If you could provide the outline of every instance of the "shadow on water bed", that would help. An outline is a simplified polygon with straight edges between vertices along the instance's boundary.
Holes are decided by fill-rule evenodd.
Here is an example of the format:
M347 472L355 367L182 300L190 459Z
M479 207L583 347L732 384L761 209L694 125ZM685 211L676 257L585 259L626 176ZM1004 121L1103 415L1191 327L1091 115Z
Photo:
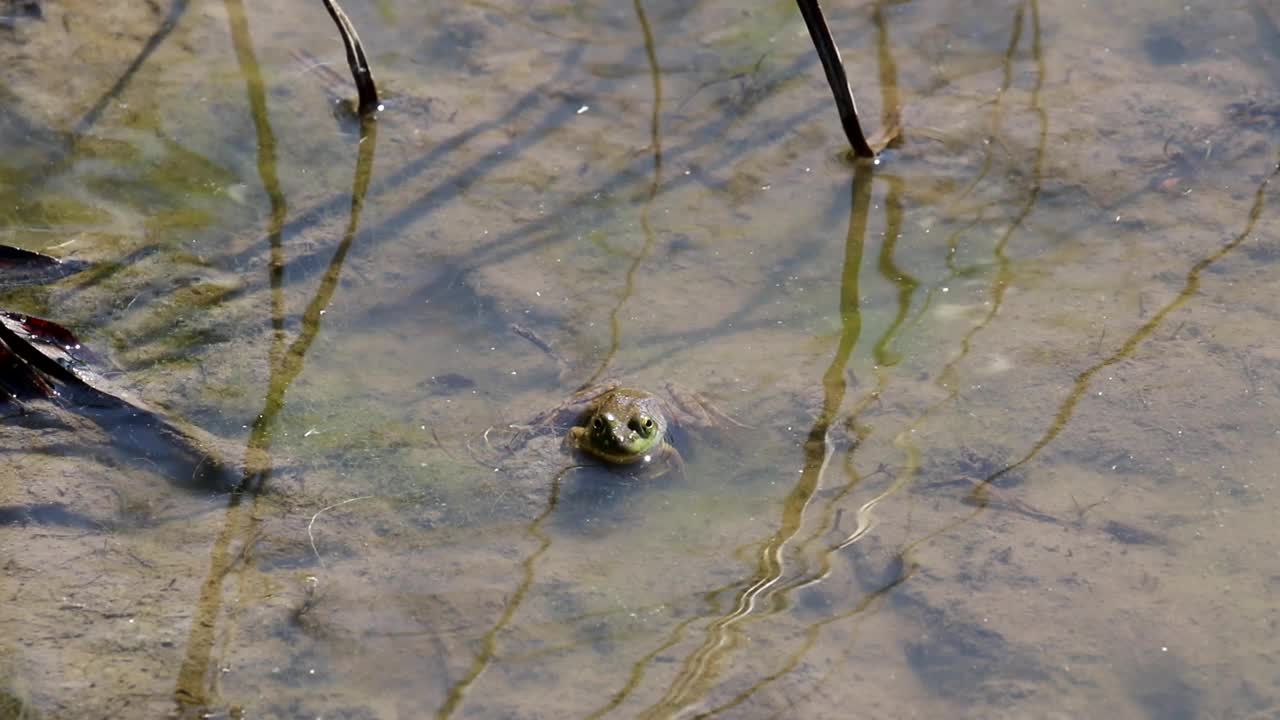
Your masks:
M901 104L905 141L878 165L852 165L802 22L791 3L686 5L350 7L383 84L402 99L362 139L336 127L299 47L341 68L341 48L312 5L103 8L62 2L0 31L0 140L19 151L0 161L3 243L95 265L87 272L1 287L0 307L58 320L124 370L131 393L173 421L231 438L235 493L190 492L104 427L53 403L42 420L6 418L0 489L0 553L8 594L0 619L0 700L38 717L199 715L403 717L845 717L1039 716L1182 717L1274 715L1275 593L1274 483L1278 300L1271 275L1280 65L1271 7L1147 2L1121 8L1024 1L993 7L875 3L828 17L870 114ZM694 442L685 475L647 481L577 469L552 435L511 461L483 462L486 429L526 422L605 372L647 389L671 380L714 396L749 428ZM507 328L527 326L569 362L563 368Z
M130 396L119 383L105 376L99 362L70 331L48 320L0 310L0 390L11 436L23 437L22 429L39 431L39 447L71 453L79 446L108 447L126 463L152 470L177 484L205 492L226 492L234 488L240 473L229 452L216 440L197 429L177 423ZM22 268L57 262L37 254L8 253ZM7 450L33 449L28 440Z

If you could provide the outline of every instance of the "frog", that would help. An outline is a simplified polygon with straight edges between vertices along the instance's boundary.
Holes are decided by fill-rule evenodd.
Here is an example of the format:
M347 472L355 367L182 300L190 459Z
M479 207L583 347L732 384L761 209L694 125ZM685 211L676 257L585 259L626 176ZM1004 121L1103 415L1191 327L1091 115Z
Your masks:
M531 437L553 433L562 434L561 449L591 463L612 469L655 478L673 471L680 476L684 474L685 461L674 440L676 435L684 431L705 431L721 429L728 425L747 427L721 411L702 394L687 390L673 382L665 383L665 394L659 394L627 385L615 378L582 387L559 405L537 416L527 424L510 426L519 432L508 448L513 450L523 446Z
M588 403L579 419L586 422L570 427L564 438L564 446L607 464L622 466L679 458L679 453L668 440L669 413L660 397L646 391L618 386L616 382L613 387L599 391Z

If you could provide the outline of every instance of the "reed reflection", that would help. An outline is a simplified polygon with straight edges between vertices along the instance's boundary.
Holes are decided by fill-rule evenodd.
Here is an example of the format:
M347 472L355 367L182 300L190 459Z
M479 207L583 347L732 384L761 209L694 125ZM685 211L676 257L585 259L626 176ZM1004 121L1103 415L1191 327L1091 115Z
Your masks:
M862 333L862 315L860 282L868 223L872 208L872 193L875 165L860 161L855 168L839 300L841 330L833 358L822 378L823 395L820 409L802 447L803 463L799 478L783 500L779 527L756 551L756 569L737 592L729 611L709 621L703 641L685 660L662 698L639 714L646 719L676 715L705 696L728 663L731 652L742 647L740 624L772 615L786 607L786 593L815 579L804 550L816 539L825 535L834 524L834 512L829 505L816 531L801 543L795 542L809 522L806 517L815 496L822 486L838 449L844 449L843 466L851 472L844 491L849 492L861 481L849 460L857 444L836 437L845 425L837 422L849 388L848 367ZM826 548L818 561L817 577L826 576L831 548ZM817 637L816 632L808 634L801 648L793 657L797 663ZM897 234L900 224L885 230ZM665 646L674 644L670 637Z
M322 311L327 308L337 288L345 258L358 233L360 215L372 175L377 126L371 116L362 122L347 228L302 316L302 330L293 343L285 346L285 328L283 230L289 209L278 178L275 137L269 119L263 76L252 45L249 25L242 0L225 0L235 51L246 86L250 109L258 139L258 173L271 207L267 232L270 253L269 278L273 335L269 353L270 375L263 408L252 425L246 449L245 474L238 487L230 495L222 529L212 545L209 567L193 610L193 619L174 695L181 714L199 713L218 704L218 674L212 648L218 635L230 636L235 630L232 618L218 627L224 616L225 581L239 574L236 588L242 597L250 592L253 578L244 576L246 556L261 531L253 509L273 472L270 450L276 420L284 407L286 392L303 370L307 352L320 333Z

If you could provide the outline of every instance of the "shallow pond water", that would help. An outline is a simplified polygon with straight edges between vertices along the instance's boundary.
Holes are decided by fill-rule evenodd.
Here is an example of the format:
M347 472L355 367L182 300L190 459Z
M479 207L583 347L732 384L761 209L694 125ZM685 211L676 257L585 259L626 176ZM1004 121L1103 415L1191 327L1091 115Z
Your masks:
M1280 12L1264 3L885 2L826 8L867 119L900 105L905 136L878 164L851 164L812 46L793 3L349 3L389 106L365 138L335 115L325 67L346 75L341 47L319 3L180 3L109 8L68 0L0 22L0 242L93 264L57 282L0 291L0 307L57 319L107 358L136 397L216 436L242 464L243 495L199 487L95 426L67 423L66 408L5 409L0 472L0 718L17 717L983 717L1271 717L1280 711L1277 496L1280 371L1275 172L1280 156ZM692 435L685 474L644 481L573 464L547 436L506 455L501 435L589 382L609 377L655 389L670 379L707 394L743 425ZM547 341L563 365L510 329L515 323Z

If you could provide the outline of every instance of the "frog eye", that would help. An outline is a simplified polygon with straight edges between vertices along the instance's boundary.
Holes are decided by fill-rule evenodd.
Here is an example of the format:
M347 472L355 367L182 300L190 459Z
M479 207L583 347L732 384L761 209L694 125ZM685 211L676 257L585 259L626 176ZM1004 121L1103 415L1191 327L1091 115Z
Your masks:
M597 416L593 419L592 424L593 428L597 431L604 431L605 427L605 423L602 417Z

